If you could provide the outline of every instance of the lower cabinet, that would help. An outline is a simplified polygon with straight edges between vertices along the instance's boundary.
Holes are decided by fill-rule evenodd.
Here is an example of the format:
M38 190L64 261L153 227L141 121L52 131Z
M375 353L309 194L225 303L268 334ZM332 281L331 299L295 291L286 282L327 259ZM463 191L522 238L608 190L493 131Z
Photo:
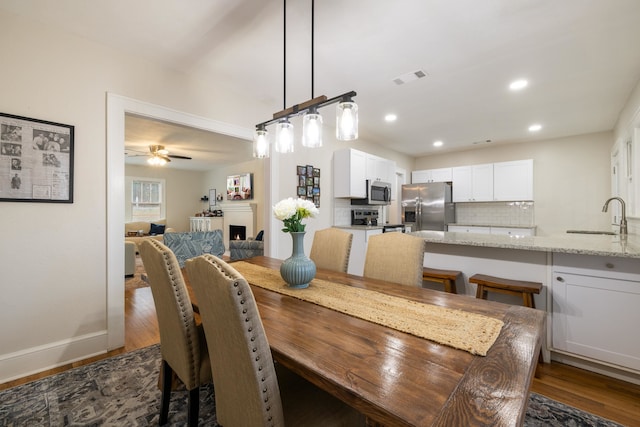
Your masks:
M552 285L553 304L552 309L552 338L553 348L570 354L604 362L640 372L640 341L637 330L640 320L640 264L634 259L565 254L554 254Z
M353 234L352 244L348 269L348 273L360 276L363 275L368 240L371 236L383 233L382 232L382 228L378 229L368 229L364 230L352 229L343 229Z

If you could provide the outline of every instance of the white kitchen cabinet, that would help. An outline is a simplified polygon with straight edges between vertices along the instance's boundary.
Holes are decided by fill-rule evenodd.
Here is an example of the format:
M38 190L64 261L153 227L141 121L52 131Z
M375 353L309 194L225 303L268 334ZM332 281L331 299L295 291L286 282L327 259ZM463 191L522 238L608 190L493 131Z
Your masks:
M496 201L526 201L533 200L533 159L526 160L503 162L493 164L493 199Z
M383 182L392 183L395 181L395 162L365 152L366 158L366 179Z
M343 149L334 152L333 169L334 167L334 197L341 198L362 198L366 197L366 180L380 181L393 184L395 181L395 171L396 167L395 162L390 160L354 149ZM395 199L395 192L392 191L392 199Z
M448 232L470 233L487 234L491 234L491 227L485 226L472 226L452 225L448 225Z
M352 149L342 149L334 152L333 166L334 180L334 197L339 198L362 198L366 197L366 159L367 153Z
M493 164L481 164L479 165L465 166L452 168L453 195L452 196L453 202L470 202L493 201Z
M515 227L495 227L491 226L490 229L491 234L498 235L523 236L535 236L535 228Z
M361 276L363 275L367 246L369 238L374 235L381 234L382 232L382 228L378 228L376 229L345 229L343 230L353 234L353 238L352 243L349 261L348 272L350 274Z
M552 302L552 335L553 348L573 355L604 362L640 372L640 342L637 331L640 320L640 265L636 259L566 254L553 254Z
M443 182L452 182L452 168L439 168L437 169L421 170L412 172L412 176L411 183L420 183Z

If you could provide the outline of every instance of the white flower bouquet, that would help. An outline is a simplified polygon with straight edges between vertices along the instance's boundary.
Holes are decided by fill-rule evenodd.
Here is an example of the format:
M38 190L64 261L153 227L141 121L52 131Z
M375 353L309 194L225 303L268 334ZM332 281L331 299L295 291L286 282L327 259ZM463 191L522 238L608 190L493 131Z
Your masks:
M274 216L279 220L283 221L284 225L283 232L305 232L305 224L302 224L302 220L309 217L315 218L319 213L319 211L314 204L314 203L308 200L288 198L277 203L273 208Z

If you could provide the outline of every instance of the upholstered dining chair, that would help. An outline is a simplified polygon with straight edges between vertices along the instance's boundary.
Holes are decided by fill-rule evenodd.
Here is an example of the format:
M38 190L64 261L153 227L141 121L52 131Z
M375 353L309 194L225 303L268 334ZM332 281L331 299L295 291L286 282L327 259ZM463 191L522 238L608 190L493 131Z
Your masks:
M407 234L396 232L392 232L371 236L368 242L363 275L367 277L407 285L421 287L425 247L424 239Z
M316 231L314 235L310 256L318 268L347 273L352 242L353 238L353 234L340 229L331 227L326 229Z
M140 253L149 281L154 301L160 334L160 346L162 358L161 375L162 395L159 424L164 426L167 422L173 373L182 381L189 392L188 399L188 426L198 426L199 398L199 387L211 382L212 377L208 350L202 325L196 325L190 298L177 260L173 252L165 245L156 240L148 239L139 244Z
M279 365L274 365L269 344L252 291L246 280L230 265L218 258L207 254L186 261L186 271L197 299L208 343L215 388L216 411L217 421L224 426L333 426L365 426L365 420L361 414L310 383Z

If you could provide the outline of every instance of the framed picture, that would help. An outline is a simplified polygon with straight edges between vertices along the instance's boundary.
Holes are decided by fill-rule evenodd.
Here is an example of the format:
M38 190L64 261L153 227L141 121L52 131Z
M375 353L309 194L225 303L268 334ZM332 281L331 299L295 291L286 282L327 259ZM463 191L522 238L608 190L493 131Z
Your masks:
M8 114L0 113L0 201L66 203L73 203L74 130L74 126Z
M315 168L311 165L302 166L298 165L296 168L297 180L296 191L298 198L312 200L319 209L320 206L320 168Z
M227 194L227 200L244 200L253 199L252 186L252 179L253 173L246 173L245 174L235 175L231 175L227 177L227 186L226 190Z

